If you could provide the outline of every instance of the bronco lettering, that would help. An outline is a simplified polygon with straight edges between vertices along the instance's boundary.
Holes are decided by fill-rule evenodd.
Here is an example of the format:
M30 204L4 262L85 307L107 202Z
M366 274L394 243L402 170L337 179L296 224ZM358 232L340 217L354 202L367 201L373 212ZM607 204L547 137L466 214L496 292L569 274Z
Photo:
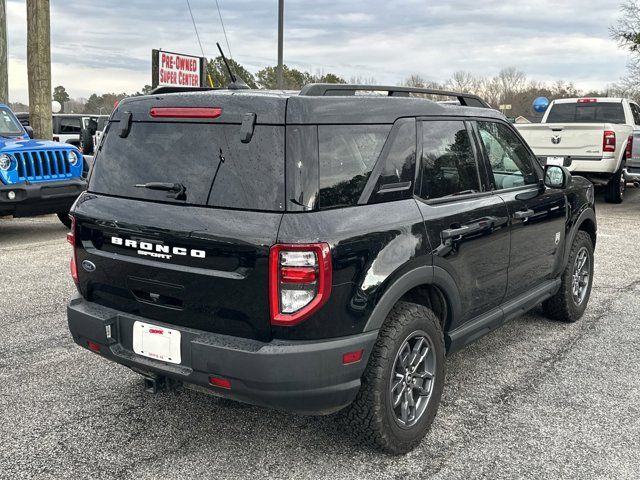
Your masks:
M196 258L206 258L206 251L195 249L189 249L182 247L171 247L167 245L155 244L150 242L133 240L129 239L124 240L119 237L111 236L111 244L120 246L129 247L138 250L138 255L154 256L152 257L159 258L170 259L172 255L166 255L171 252L173 255L188 256ZM152 252L150 254L146 252Z

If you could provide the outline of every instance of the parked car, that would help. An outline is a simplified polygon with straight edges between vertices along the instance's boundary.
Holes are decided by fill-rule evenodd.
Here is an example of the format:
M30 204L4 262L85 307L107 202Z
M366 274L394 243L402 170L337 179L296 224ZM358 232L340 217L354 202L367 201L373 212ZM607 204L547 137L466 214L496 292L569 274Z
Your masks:
M68 143L79 148L82 146L83 153L88 154L93 153L93 149L96 144L96 131L103 129L109 117L108 115L72 114L57 113L52 115L53 140L64 143ZM29 112L21 112L16 114L17 117L24 126L30 126ZM87 131L87 137L83 140L83 131Z
M605 198L608 202L619 203L623 201L626 181L631 180L625 167L631 156L633 141L633 131L640 128L640 107L633 101L621 98L575 98L556 100L551 103L540 124L517 124L516 127L531 147L543 164L565 165L571 172L584 176L597 185L606 185Z
M84 160L79 150L71 145L62 145L56 142L32 139L33 132L30 126L24 127L12 112L6 105L0 104L0 216L10 215L17 217L56 213L62 222L70 228L71 222L68 213L73 202L86 187L86 181L82 176Z
M213 90L187 94L161 88L149 96L122 100L112 115L99 148L87 191L73 206L71 273L79 290L67 309L69 327L75 343L144 376L149 391L176 382L235 400L307 414L339 412L359 440L395 454L409 451L421 441L436 415L444 384L445 357L541 303L548 317L573 323L587 308L592 283L596 235L593 184L558 165L544 168L506 118L475 96L404 87L309 85L298 93L243 90ZM439 104L411 94L456 96L457 105ZM356 95L377 89L386 95Z

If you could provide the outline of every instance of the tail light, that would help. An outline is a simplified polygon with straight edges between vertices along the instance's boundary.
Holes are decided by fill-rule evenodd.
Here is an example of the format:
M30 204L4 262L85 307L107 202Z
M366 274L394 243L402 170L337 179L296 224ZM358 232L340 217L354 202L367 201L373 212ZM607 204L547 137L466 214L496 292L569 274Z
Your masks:
M330 249L329 245L324 242L314 244L278 244L271 247L270 254L270 299L271 321L272 325L285 326L291 326L299 324L320 308L327 300L331 292L332 276L332 267Z
M582 98L578 99L577 103L597 103L597 99L595 98Z
M616 135L614 131L605 130L603 136L603 152L615 152L616 146Z
M73 280L76 285L78 284L78 274L76 252L76 220L74 216L70 215L69 216L71 220L71 225L70 230L67 234L67 241L73 248L70 265L70 269Z
M626 160L631 160L632 156L633 148L633 135L629 136L626 148L625 156Z

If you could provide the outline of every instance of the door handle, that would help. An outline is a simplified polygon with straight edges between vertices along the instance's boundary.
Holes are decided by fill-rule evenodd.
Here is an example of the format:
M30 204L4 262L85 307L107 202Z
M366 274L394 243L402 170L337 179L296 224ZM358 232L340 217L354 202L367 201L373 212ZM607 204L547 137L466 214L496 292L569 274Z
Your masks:
M518 219L526 219L534 215L534 211L530 209L525 209L527 210L520 210L515 212L513 216L513 218Z
M445 240L457 237L470 232L472 229L468 226L461 226L463 227L446 229L441 232L442 239Z
M485 217L475 222L460 226L460 227L451 228L441 231L441 236L443 241L461 236L461 235L470 234L481 232L494 227L499 220L497 217Z

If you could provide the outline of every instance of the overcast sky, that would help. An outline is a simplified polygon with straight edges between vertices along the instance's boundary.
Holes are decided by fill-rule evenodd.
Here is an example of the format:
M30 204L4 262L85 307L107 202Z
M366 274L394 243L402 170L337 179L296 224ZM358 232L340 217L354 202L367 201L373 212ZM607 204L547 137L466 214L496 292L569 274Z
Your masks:
M514 66L536 80L567 80L584 89L603 87L624 75L627 56L610 38L608 29L619 15L617 0L523 0L510 2L502 0L326 0L300 1L285 0L285 63L298 69L332 72L347 78L354 76L373 77L379 83L396 84L414 72L430 80L444 81L456 70L466 70L478 75L493 76L503 67ZM52 86L64 85L72 98L87 97L92 93L134 92L151 83L151 48L157 48L189 54L200 54L185 0L112 0L97 2L66 0L51 0L52 64ZM219 0L233 57L252 72L277 62L277 0ZM26 45L26 8L24 0L8 0L9 90L10 101L27 101ZM215 41L225 44L214 0L190 0L206 56L216 56Z

